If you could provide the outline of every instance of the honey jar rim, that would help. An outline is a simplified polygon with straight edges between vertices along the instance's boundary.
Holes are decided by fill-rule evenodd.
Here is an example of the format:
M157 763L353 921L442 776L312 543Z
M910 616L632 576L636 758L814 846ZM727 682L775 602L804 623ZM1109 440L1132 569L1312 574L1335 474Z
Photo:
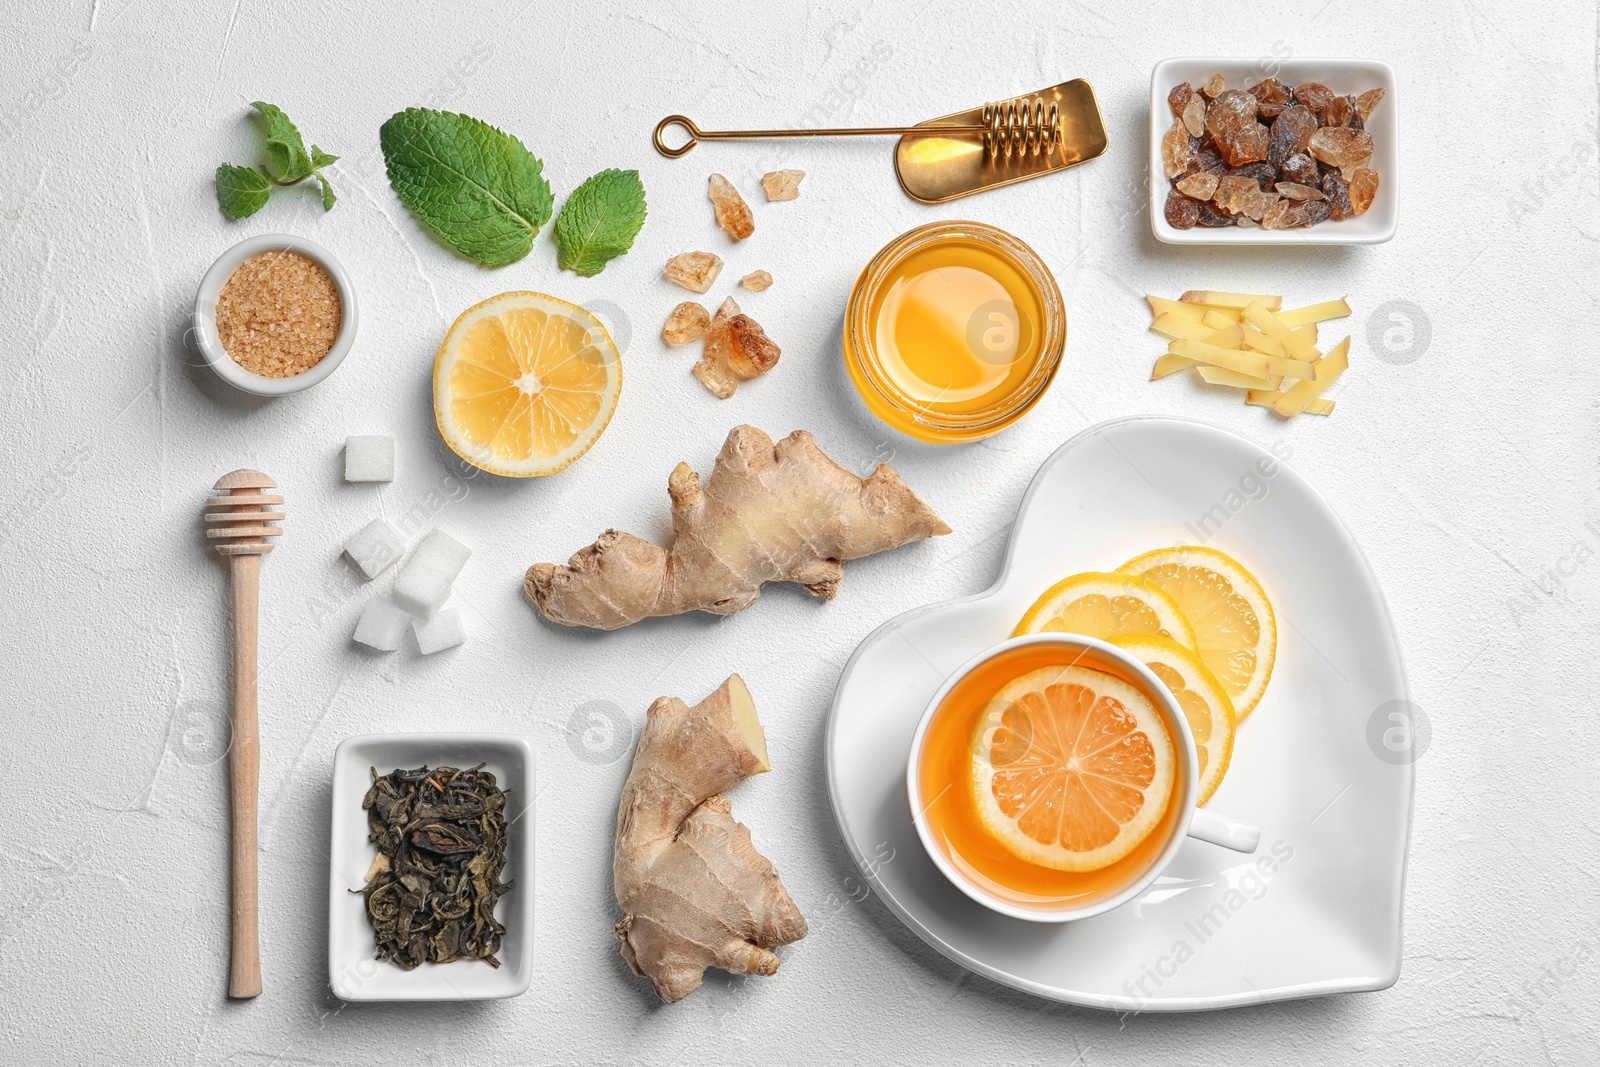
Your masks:
M866 264L850 294L844 322L846 363L858 391L870 390L896 418L878 416L886 423L919 439L937 443L959 443L983 439L1008 428L1031 410L1052 384L1064 352L1067 328L1064 301L1053 273L1034 249L1017 236L990 224L967 220L943 220L914 227L886 243ZM933 244L963 239L979 242L1009 261L1037 292L1041 308L1040 338L1034 366L1027 378L993 407L959 415L934 410L894 386L882 373L874 335L875 320L872 311L876 295L895 265Z

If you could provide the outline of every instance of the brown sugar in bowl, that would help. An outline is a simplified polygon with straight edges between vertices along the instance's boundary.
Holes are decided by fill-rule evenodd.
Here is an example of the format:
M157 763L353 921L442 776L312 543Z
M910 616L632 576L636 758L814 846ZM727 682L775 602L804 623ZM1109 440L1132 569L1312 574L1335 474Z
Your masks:
M191 335L214 374L240 391L263 396L280 396L310 388L333 374L352 345L358 321L354 290L343 267L326 249L306 239L286 234L268 234L246 240L225 251L203 277L196 298ZM336 295L337 306L330 306L330 295Z

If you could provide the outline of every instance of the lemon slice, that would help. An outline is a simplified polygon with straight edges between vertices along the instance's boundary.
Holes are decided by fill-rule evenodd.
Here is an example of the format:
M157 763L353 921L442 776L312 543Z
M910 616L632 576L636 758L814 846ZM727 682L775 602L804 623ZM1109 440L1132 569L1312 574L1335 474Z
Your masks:
M1258 704L1270 679L1275 659L1276 635L1275 617L1266 594L1252 574L1230 556L1214 549L1196 546L1182 546L1146 552L1122 565L1118 572L1139 577L1171 595L1194 630L1199 657L1232 698L1238 722L1244 720Z
M1015 628L1013 636L1044 632L1068 632L1105 639L1127 634L1151 634L1175 640L1186 647L1195 648L1195 636L1177 603L1163 591L1133 576L1114 573L1085 572L1063 579L1040 596Z
M1195 653L1168 639L1147 635L1121 635L1111 641L1145 663L1172 694L1185 715L1196 743L1199 774L1198 804L1203 804L1210 799L1223 779L1231 759L1236 721L1232 703L1228 694Z
M1078 665L1032 670L1004 686L979 717L973 735L970 783L978 819L987 832L1013 854L1034 865L1065 871L1091 871L1107 866L1127 855L1153 831L1165 811L1176 777L1176 747L1155 706L1142 691L1105 673Z
M452 325L437 355L434 372L434 404L437 423L444 441L462 459L488 472L509 477L537 477L559 472L585 453L601 435L615 411L622 380L620 356L604 326L584 308L535 292L506 292L467 309Z

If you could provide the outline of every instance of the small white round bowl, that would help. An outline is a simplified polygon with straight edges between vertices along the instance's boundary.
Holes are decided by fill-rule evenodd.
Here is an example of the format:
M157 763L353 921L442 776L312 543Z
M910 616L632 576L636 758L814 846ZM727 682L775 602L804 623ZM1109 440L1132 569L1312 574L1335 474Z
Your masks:
M204 274L197 293L192 318L191 336L214 373L228 384L244 392L265 397L282 396L308 389L324 380L336 370L353 344L358 322L355 291L344 268L326 249L308 239L286 234L265 234L242 241L225 251ZM222 343L217 327L216 308L221 291L241 264L259 254L277 251L296 251L326 268L339 292L342 305L341 327L328 354L313 367L299 374L282 378L268 377L248 371L229 356Z

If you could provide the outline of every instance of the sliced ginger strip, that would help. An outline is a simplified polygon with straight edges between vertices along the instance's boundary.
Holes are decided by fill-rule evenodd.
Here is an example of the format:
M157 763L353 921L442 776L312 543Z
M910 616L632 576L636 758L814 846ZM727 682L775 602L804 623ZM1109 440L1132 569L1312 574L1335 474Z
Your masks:
M1237 293L1218 291L1202 291L1192 290L1183 294L1181 302L1202 304L1217 308L1244 309L1253 303L1259 303L1269 310L1276 311L1282 307L1282 297L1273 295Z
M1313 378L1315 374L1315 363L1310 361L1302 361L1271 356L1267 356L1269 375L1304 380Z
M1243 341L1243 335L1242 326L1236 323L1231 323L1223 327L1214 330L1207 335L1198 339L1202 343L1225 349L1239 349Z
M1314 345L1289 327L1259 301L1245 308L1241 314L1243 319L1255 326L1266 335L1284 344L1290 355L1301 361L1312 362L1320 356Z
M1267 336L1253 326L1246 324L1242 326L1244 346L1266 354L1284 358L1288 358L1288 352L1286 347L1282 342Z
M1303 414L1326 416L1331 414L1336 409L1336 402L1321 397L1310 400L1304 409ZM1274 392L1265 392L1253 391L1246 396L1246 405L1271 408L1278 394Z
M1158 380L1171 374L1199 365L1197 361L1191 358L1171 353L1167 353L1158 358L1152 370L1151 380Z
M1316 378L1299 382L1278 394L1274 399L1271 406L1276 413L1284 417L1292 417L1304 411L1311 400L1321 397L1325 390L1335 382L1348 367L1348 352L1350 340L1348 337L1316 363Z
M1204 325L1198 320L1171 313L1158 314L1150 327L1151 331L1173 339L1204 340L1216 331Z
M1212 366L1201 365L1196 368L1200 377L1208 384L1238 388L1277 391L1280 387L1282 378L1260 378Z
M1294 328L1338 318L1348 317L1351 313L1346 297L1333 301L1328 301L1280 312L1277 317L1287 326Z
M1269 360L1273 358L1261 354L1222 348L1197 341L1174 341L1170 347L1172 353L1204 363L1264 379L1271 376Z
M1173 315L1199 323L1203 317L1206 309L1195 304L1176 301L1147 294L1146 299L1155 315Z

